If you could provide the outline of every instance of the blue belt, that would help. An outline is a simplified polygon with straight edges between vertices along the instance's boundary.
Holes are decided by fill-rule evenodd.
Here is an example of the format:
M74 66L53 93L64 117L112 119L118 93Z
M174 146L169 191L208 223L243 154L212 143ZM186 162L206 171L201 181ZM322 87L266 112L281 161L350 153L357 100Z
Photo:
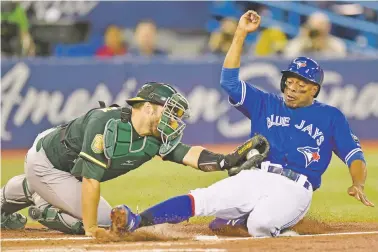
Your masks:
M296 172L290 169L286 169L279 167L270 165L268 168L267 172L278 174L284 176L293 181L297 182L300 177L302 174ZM310 182L307 179L303 185L304 188L308 189L312 186Z

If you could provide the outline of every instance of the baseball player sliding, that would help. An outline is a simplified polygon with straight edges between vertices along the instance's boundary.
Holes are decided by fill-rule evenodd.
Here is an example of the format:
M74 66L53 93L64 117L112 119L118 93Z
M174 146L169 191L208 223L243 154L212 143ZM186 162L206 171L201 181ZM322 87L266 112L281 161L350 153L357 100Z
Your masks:
M100 197L100 183L117 177L137 168L157 155L166 160L186 165L206 171L230 169L244 160L248 152L255 147L251 140L247 141L233 152L227 155L213 153L199 146L190 147L180 142L186 125L184 119L188 114L189 105L186 99L171 86L167 84L148 82L138 92L137 96L126 101L132 107L109 106L94 109L64 125L44 131L36 138L25 159L25 174L11 178L1 190L1 228L16 229L24 228L27 218L16 212L30 206L29 215L46 227L66 233L77 234L84 234L100 238L114 238L111 233L105 231L104 227L109 227L111 223L110 214L112 208L104 198Z
M112 231L116 233L121 232L130 232L140 227L164 223L177 223L188 219L193 216L208 216L215 215L217 218L213 224L220 220L230 220L244 217L249 234L253 236L277 236L284 230L293 226L303 218L310 207L313 191L320 187L322 175L328 167L333 151L348 166L353 183L348 189L348 193L367 206L373 206L364 193L364 187L367 171L363 154L358 139L352 132L344 115L337 108L315 101L322 85L324 74L319 64L310 58L300 57L293 60L286 70L282 71L281 88L283 98L273 94L266 93L239 79L240 58L244 41L248 33L257 31L261 18L255 11L248 11L241 17L230 48L226 56L221 75L221 86L228 93L230 103L251 120L251 136L258 134L265 136L269 143L265 142L261 136L256 137L256 153L243 164L230 170L228 174L233 175L206 188L192 190L189 194L175 197L154 206L139 214L134 214L125 204L112 209Z

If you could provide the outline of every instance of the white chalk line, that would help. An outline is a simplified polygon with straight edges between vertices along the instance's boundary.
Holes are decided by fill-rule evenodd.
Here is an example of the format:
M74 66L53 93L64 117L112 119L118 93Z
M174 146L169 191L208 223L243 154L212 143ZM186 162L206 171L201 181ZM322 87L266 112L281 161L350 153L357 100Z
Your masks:
M90 237L78 237L67 236L63 237L55 237L37 238L11 238L1 239L2 242L11 242L16 241L14 242L23 241L51 241L68 240L94 240L94 238Z
M126 241L122 242L114 242L105 244L99 243L101 244L92 243L94 244L82 244L62 245L70 248L63 249L56 245L55 251L78 251L80 250L76 250L85 247L79 251L86 251L86 249L90 249L97 248L117 248L117 251L122 251L122 248L143 246L144 247L162 247L183 246L187 246L194 245L198 244L199 240L187 240L189 241L173 242L172 241L166 242L145 241L131 242ZM95 240L90 237L59 237L59 238L15 238L3 239L0 241L41 241L41 239L44 241L70 240ZM147 251L155 251L151 249ZM39 249L35 251L42 251ZM166 252L166 249L162 250ZM9 250L12 248L8 248Z
M216 248L208 248L204 249L200 248L185 248L181 249L177 248L169 248L157 249L153 248L149 249L132 249L134 248L127 249L127 247L136 247L140 246L147 247L163 247L182 246L186 246L195 245L199 242L195 240L190 240L186 242L152 242L154 241L146 242L135 242L119 243L97 244L80 244L66 245L65 244L66 248L61 248L57 247L53 248L48 248L28 249L28 251L41 252L82 252L90 250L92 252L103 252L102 248L116 248L115 252L118 251L125 252L123 251L148 252L171 252L169 251L176 252L186 251L201 252L223 252L227 251L226 249ZM94 240L93 238L89 237L59 237L59 240ZM13 249L8 247L7 250L14 252L25 251L18 248ZM7 239L12 241L19 240L25 241L26 239L11 238L13 239ZM40 238L26 238L30 241L40 240ZM45 240L55 241L58 239L50 238L41 238ZM72 238L70 239L63 239L65 238Z
M196 235L195 240L204 241L230 241L245 240L249 240L262 239L273 238L271 237L238 237L224 238L220 238L216 236L197 236ZM378 231L372 231L368 232L353 232L335 233L315 234L303 235L283 236L281 237L296 237L294 238L300 237L298 238L307 237L312 237L331 236L336 236L355 235L363 235L374 234L378 234Z
M212 249L191 248L175 249L169 249L165 248L167 249L148 249L122 250L119 249L116 251L121 252L172 252L221 252L225 252L228 250L224 249L216 249L218 248ZM66 248L68 249L58 249L54 248L56 249L29 249L26 251L33 252L88 252L88 250L86 249ZM105 250L90 250L90 252L102 252ZM26 250L10 250L13 252L19 252L24 251Z
M95 240L91 237L78 237L66 236L64 237L57 237L35 238L10 238L0 239L2 243L3 242L19 242L26 241L24 242L35 241L56 241L65 240L69 241L69 240L73 241L80 240ZM247 240L260 239L273 238L271 237L237 237L221 238L217 236L196 236L192 239L195 241L228 241ZM289 236L292 237L308 237L331 236L356 235L361 235L378 234L378 231L371 231L369 232L353 232L335 233L315 234L305 235ZM165 245L170 246L171 244L180 245L186 245L194 241L180 242L159 242L149 241L151 246L159 246L159 245L163 246ZM133 246L141 244L145 245L149 244L145 242L128 242L121 245L124 246L129 246L127 245ZM97 246L102 244L93 244L90 246ZM113 244L117 246L117 243ZM105 246L109 246L109 244Z

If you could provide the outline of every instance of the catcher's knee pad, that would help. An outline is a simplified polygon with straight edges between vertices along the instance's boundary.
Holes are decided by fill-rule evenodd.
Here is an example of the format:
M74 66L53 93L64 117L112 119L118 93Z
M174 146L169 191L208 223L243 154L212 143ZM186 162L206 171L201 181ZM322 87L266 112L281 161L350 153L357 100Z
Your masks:
M82 221L79 220L62 212L58 209L49 205L48 205L42 209L34 206L29 207L29 215L32 219L37 221L44 226L50 229L59 231L64 233L71 234L79 234L81 235L85 233Z
M24 194L25 197L20 199L14 200L16 199L9 199L6 195L5 190L7 185L6 185L0 190L1 208L1 212L4 213L11 214L23 209L33 204L30 191L29 191L26 178L25 178L22 183L23 190Z

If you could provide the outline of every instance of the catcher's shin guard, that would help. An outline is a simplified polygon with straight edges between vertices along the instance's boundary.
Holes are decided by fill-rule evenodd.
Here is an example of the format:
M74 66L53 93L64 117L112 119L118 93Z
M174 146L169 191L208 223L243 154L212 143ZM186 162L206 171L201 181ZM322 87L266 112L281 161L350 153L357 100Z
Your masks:
M76 234L81 235L85 234L85 233L82 221L79 220L73 217L61 212L60 210L55 208L49 205L42 209L35 206L29 207L28 211L29 215L33 220L37 221L44 226L50 229L59 231L64 233L71 234Z
M22 181L22 175L13 178L0 190L1 208L1 213L11 214L23 209L33 204L31 194L28 188L27 181L25 177ZM9 193L13 194L9 190L16 190L15 195L19 196L12 196L15 198L13 199L9 195ZM6 189L8 189L8 194L6 196Z
M27 222L27 217L16 212L27 207L33 204L31 200L31 196L30 192L28 188L27 182L23 174L18 176L14 177L10 180L8 182L0 191L1 219L1 229L23 229Z

